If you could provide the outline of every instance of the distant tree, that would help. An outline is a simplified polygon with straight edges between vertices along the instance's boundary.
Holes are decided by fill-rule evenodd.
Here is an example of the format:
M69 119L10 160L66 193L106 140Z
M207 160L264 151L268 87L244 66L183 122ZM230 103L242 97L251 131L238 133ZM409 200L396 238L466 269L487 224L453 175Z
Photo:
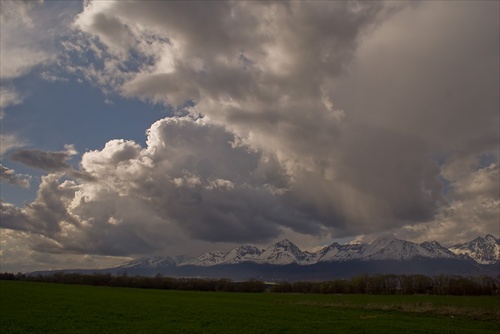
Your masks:
M3 272L5 273L0 273L0 280L15 280L17 279L16 275L13 274L13 273Z
M109 274L96 273L90 274L66 273L61 271L48 275L28 275L8 273L0 273L0 280L24 280L29 281L103 286L130 287L149 289L187 290L198 291L258 292L268 291L280 293L312 293L335 294L349 293L360 294L425 294L448 295L500 295L500 275L496 277L484 276L463 277L458 275L439 275L431 278L423 275L377 275L371 276L364 274L348 279L337 279L332 281L318 282L281 282L267 286L263 281L255 279L241 282L234 282L228 279L175 278L163 276L159 274L154 277L129 276L125 271L116 276Z
M261 281L256 279L251 279L249 280L244 282L240 282L239 287L239 291L244 292L261 292L265 291L266 287L264 283L264 282Z
M283 293L292 292L292 287L291 283L287 282L278 282L280 283L276 283L271 289L271 292L278 292Z
M363 274L352 278L349 282L349 293L360 294L368 293L367 292L368 282L368 278L369 278L368 274Z

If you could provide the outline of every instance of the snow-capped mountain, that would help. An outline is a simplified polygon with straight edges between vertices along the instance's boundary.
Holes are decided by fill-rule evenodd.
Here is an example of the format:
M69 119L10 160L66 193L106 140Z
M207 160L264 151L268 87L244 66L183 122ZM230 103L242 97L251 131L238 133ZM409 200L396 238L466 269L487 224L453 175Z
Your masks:
M420 246L427 250L429 255L429 256L443 258L455 258L456 254L452 252L448 249L444 247L439 243L437 241L427 242L428 241L421 243Z
M156 256L148 258L142 258L121 264L115 267L121 269L133 269L137 268L154 269L189 266L202 267L210 267L220 265L233 265L247 263L274 265L311 265L323 263L343 263L351 261L409 261L415 258L437 260L475 261L480 264L491 264L500 262L500 240L491 235L479 237L467 243L459 244L447 249L436 241L424 242L419 244L391 237L381 237L368 244L343 244L333 243L314 253L303 251L289 240L285 239L263 250L251 245L243 245L235 247L226 253L219 251L208 252L194 259L186 256L178 256L174 258Z
M362 251L360 255L362 260L396 260L400 261L409 260L416 257L433 258L456 258L456 255L444 252L440 249L440 245L436 242L434 244L430 243L425 243L421 245L411 242L394 238L380 238L367 245Z
M195 259L194 257L186 255L177 255L173 257L173 258L178 266L179 265L183 263L191 261Z
M430 275L447 274L470 275L490 275L495 276L500 274L500 249L499 240L491 235L474 239L470 242L456 245L449 250L435 241L418 244L400 239L383 237L367 244L343 244L333 243L314 253L300 250L296 245L286 239L275 244L262 251L256 247L247 245L238 246L225 253L220 251L208 252L195 259L186 256L166 257L157 256L138 259L109 268L92 270L84 269L64 270L64 272L122 274L145 276L166 275L174 277L197 277L228 278L238 280L254 278L265 280L321 280L351 277L364 273L385 274L419 274ZM44 275L55 272L33 272Z
M383 237L377 239L366 246L360 253L360 258L363 260L380 260L384 259L397 260L408 260L419 255L422 256L423 250L417 244L399 239Z
M221 263L223 258L226 254L220 251L211 251L213 252L208 252L190 261L184 262L179 265L181 265L205 266L211 266L216 265Z
M366 244L350 244L340 245L337 243L333 243L318 252L322 255L318 258L318 262L325 262L346 261L360 258L362 250L366 247Z
M153 269L165 267L175 267L177 264L175 260L169 257L152 256L154 257L145 257L126 262L118 265L113 268L125 269L140 268L144 268Z
M302 252L297 246L287 239L286 239L269 247L256 258L255 262L263 264L285 265L288 264L306 264L310 262L309 257L310 253Z
M206 253L196 259L186 262L180 264L183 265L210 266L224 264L235 264L247 262L253 262L261 264L283 265L290 264L308 264L317 262L318 254L315 253L303 252L294 244L290 241L286 239L271 246L263 251L254 246L246 245L237 246L227 253L223 253L219 251Z
M450 247L450 251L456 254L460 254L467 255L474 259L477 262L481 264L492 264L500 262L500 239L496 238L490 234L489 234L484 237L479 237L469 242L453 245L455 246Z
M382 237L368 244L352 244L340 245L336 243L326 247L321 251L322 255L319 259L319 262L334 262L356 260L366 261L373 260L396 260L400 261L409 260L416 257L435 258L457 258L457 256L442 246L436 241L419 244L395 238Z
M263 252L260 249L254 246L246 245L241 245L243 246L238 246L234 248L224 255L222 259L221 258L221 263L228 264L233 264L256 260L255 259Z

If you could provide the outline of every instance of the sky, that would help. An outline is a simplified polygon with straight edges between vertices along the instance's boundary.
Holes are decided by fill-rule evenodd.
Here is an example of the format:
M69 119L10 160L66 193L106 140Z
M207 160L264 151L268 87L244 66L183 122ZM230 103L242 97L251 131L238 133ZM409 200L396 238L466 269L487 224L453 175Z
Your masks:
M71 268L100 268L138 257L154 255L198 255L215 249L226 251L241 243L264 247L287 237L305 251L335 242L366 242L385 235L416 242L436 240L447 247L489 233L500 236L499 143L499 5L498 1L331 1L256 2L252 1L0 1L1 234L0 270L10 272Z

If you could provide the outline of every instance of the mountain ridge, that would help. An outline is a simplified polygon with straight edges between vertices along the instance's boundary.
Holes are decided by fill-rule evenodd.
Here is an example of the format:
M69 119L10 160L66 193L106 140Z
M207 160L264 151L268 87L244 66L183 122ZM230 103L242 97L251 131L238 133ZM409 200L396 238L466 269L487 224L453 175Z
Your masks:
M289 240L285 239L264 249L249 245L236 246L228 252L212 251L195 258L185 256L165 257L157 256L140 258L105 269L72 269L29 273L31 275L49 275L56 272L91 273L144 276L167 275L173 277L227 278L235 280L245 280L253 278L270 281L295 280L325 280L337 278L347 278L362 274L412 274L435 275L445 274L454 275L490 275L495 276L500 274L500 254L496 253L500 243L498 239L490 235L485 237L479 237L469 242L455 245L452 251L435 241L417 243L390 237L378 238L370 243L340 244L335 242L314 252L303 251Z
M173 263L178 266L192 265L197 266L209 266L227 264L237 264L247 262L252 262L260 264L283 265L293 264L302 265L309 265L322 262L340 262L356 260L362 261L381 260L388 260L405 261L418 257L438 259L459 259L469 258L480 264L494 264L500 262L500 240L489 234L484 237L478 237L469 242L455 245L447 249L436 241L416 243L392 237L380 237L369 243L345 244L339 244L335 242L315 252L303 251L291 241L287 239L278 242L263 250L251 245L238 245L226 253L217 250L208 252L188 261L176 261L170 257L164 257L166 263ZM128 267L137 260L132 260L116 267ZM161 261L161 257L155 256L153 263Z
M471 241L465 243L461 243L453 245L449 250L454 253L457 254L467 255L474 259L477 262L481 264L493 264L500 261L500 239L497 238L490 234L488 234L484 237L480 236L476 238Z

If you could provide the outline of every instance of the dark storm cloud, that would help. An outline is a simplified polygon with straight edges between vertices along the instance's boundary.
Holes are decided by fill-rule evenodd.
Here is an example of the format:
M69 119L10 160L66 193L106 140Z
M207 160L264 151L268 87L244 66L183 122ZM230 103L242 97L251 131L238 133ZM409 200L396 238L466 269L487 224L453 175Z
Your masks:
M411 195L414 189L419 189L417 180L423 175L426 181L420 189L428 189L435 196L438 189L437 178L444 179L445 195L437 197L434 206L439 212L429 223L418 226L418 220L404 227L403 234L408 229L420 235L420 239L446 240L449 235L460 236L461 240L470 240L480 233L497 233L499 217L499 199L498 165L499 157L499 76L492 73L499 73L499 34L498 3L442 2L426 2L412 8L408 8L381 25L359 49L357 59L348 77L334 85L337 104L349 112L350 121L366 124L389 133L396 131L402 135L398 140L401 150L390 144L392 158L388 154L376 155L375 164L386 164L385 169L390 170L399 164L405 171L405 180L397 177L391 179L397 183L410 185L408 192L399 191L402 199L407 196L418 203L425 203ZM380 152L381 147L374 139L374 148L365 152ZM481 163L481 156L489 156L487 165ZM362 173L357 173L361 178L370 172L368 168ZM369 178L376 182L383 172ZM418 159L411 157L416 149ZM356 135L363 141L364 133ZM415 168L420 165L425 169Z
M67 170L72 168L70 164L65 161L71 159L72 155L67 152L52 152L35 149L19 149L10 155L10 160L22 163L28 166L40 169L49 172L62 171Z
M9 157L10 160L21 163L25 165L52 173L57 172L64 172L76 179L84 180L89 182L96 181L90 175L83 170L75 170L69 163L65 162L69 160L77 153L74 149L72 145L66 145L66 150L57 152L34 149L19 149L13 152ZM130 153L124 152L120 154L126 155Z
M0 224L1 228L25 231L29 230L29 221L28 217L24 214L22 209L20 209L15 206L11 204L0 201Z

